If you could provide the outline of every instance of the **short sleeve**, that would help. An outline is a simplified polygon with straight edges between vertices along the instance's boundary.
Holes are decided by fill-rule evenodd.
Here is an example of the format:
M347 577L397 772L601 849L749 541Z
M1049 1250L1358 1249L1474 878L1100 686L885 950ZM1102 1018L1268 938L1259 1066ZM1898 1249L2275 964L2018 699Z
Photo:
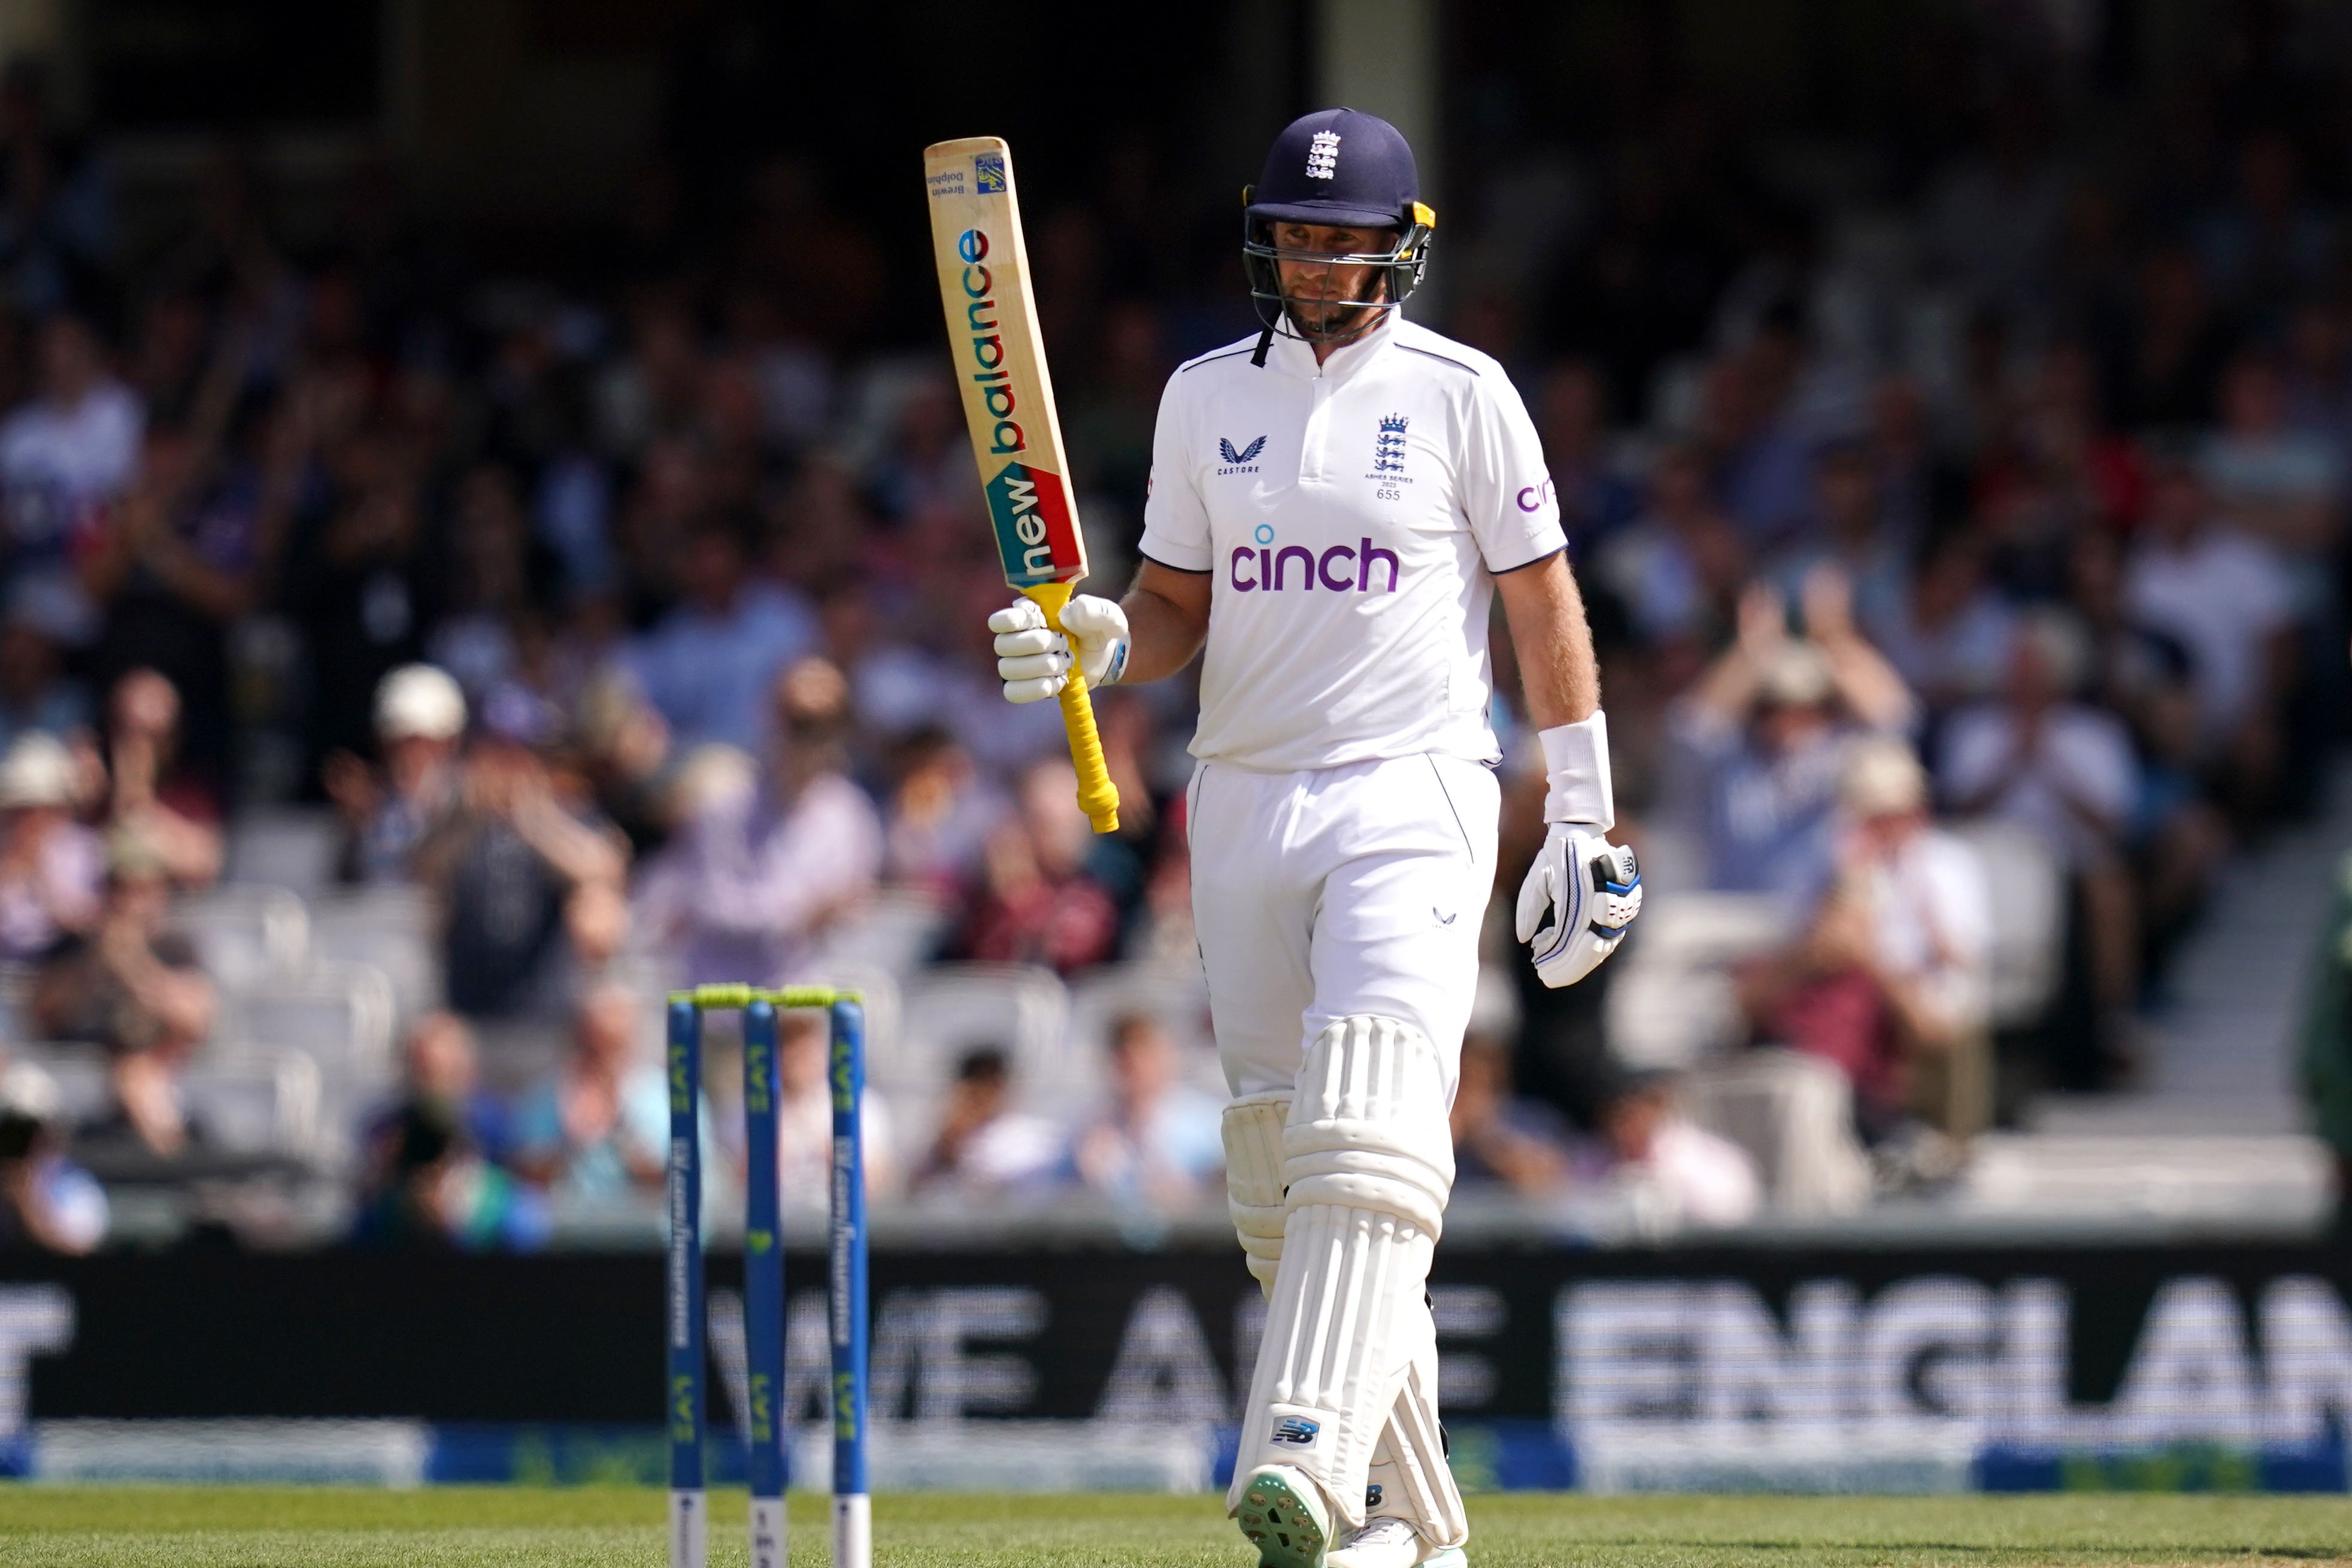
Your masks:
M1213 549L1209 517L1196 485L1179 392L1180 370L1164 389L1156 423L1140 553L1148 559L1181 570L1204 573L1213 570Z
M1544 459L1539 438L1519 395L1498 369L1490 369L1475 382L1462 458L1462 503L1472 533L1490 572L1506 572L1532 563L1567 548L1557 497Z

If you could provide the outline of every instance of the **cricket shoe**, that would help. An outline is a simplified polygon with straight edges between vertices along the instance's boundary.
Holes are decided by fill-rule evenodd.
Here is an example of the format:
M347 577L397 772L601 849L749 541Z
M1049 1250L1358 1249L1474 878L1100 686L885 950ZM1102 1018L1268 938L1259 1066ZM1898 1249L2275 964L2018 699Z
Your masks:
M1260 1568L1327 1568L1327 1550L1331 1535L1328 1509L1317 1486L1299 1470L1286 1465L1265 1465L1252 1472L1243 1491L1236 1515L1244 1535L1260 1552Z
M1371 1518L1363 1528L1350 1532L1344 1542L1328 1554L1327 1568L1466 1568L1466 1556L1460 1548L1432 1548L1406 1520L1384 1516Z

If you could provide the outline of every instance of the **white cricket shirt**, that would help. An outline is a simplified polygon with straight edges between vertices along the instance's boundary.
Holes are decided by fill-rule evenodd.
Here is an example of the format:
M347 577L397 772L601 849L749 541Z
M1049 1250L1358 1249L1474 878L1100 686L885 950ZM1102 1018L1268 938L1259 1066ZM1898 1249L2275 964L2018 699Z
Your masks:
M1566 548L1555 497L1532 421L1497 362L1391 313L1381 328L1318 365L1307 343L1276 335L1262 369L1252 364L1255 336L1179 367L1160 404L1142 554L1171 569L1212 575L1213 589L1193 756L1252 769L1288 772L1429 752L1486 762L1499 753L1487 716L1492 685L1486 642L1493 573L1526 567Z

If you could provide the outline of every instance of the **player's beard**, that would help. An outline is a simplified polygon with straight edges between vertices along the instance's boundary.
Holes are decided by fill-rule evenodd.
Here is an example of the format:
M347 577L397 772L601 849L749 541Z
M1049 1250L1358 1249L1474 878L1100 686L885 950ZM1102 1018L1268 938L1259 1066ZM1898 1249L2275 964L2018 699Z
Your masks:
M1376 325L1384 305L1384 280L1374 274L1365 277L1359 285L1364 298L1340 293L1289 294L1283 304L1293 330L1308 341L1341 343L1352 340ZM1332 281L1328 274L1324 287L1329 290Z

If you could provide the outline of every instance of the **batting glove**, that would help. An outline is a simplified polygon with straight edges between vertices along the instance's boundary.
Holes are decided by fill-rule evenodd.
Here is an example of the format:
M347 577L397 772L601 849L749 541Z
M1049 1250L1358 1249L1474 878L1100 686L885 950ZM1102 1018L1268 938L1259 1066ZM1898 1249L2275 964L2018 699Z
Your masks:
M1539 732L1547 766L1547 839L1521 887L1516 909L1517 938L1529 944L1538 977L1549 988L1566 987L1582 978L1616 949L1641 907L1642 893L1636 856L1629 847L1612 845L1604 837L1614 822L1604 716L1598 711L1586 720Z
M1124 670L1129 650L1129 625L1124 612L1116 601L1094 596L1074 596L1061 612L1061 633L1049 628L1043 608L1026 597L991 615L989 622L1006 699L1018 705L1056 696L1066 685L1075 643L1077 660L1089 686L1114 685Z

